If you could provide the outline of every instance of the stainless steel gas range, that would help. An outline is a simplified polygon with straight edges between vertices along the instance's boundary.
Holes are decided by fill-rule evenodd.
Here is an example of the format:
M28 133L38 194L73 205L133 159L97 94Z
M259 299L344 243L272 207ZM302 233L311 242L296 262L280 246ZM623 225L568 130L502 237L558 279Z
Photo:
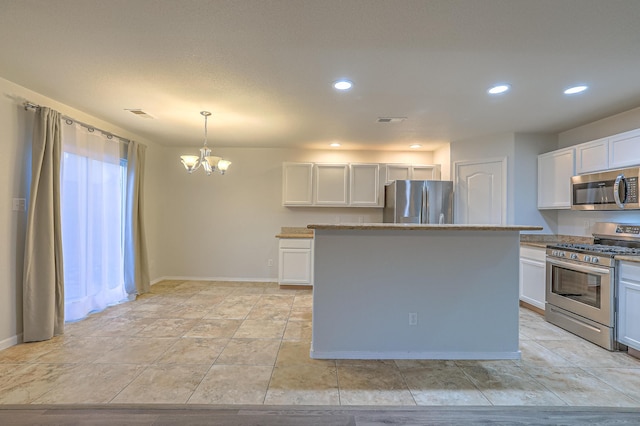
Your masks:
M640 255L640 224L596 223L593 229L594 244L579 244L561 243L547 246L546 255L546 303L545 316L546 320L609 350L616 350L620 348L616 341L616 314L617 308L616 297L616 255Z

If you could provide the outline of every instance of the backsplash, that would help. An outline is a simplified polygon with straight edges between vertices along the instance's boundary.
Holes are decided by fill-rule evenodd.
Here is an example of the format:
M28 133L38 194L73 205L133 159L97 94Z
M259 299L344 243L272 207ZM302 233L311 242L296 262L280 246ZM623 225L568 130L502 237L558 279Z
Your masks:
M626 211L583 211L563 210L558 212L558 226L557 233L566 235L591 236L592 232L592 226L597 222L610 222L633 223L640 223L640 210Z

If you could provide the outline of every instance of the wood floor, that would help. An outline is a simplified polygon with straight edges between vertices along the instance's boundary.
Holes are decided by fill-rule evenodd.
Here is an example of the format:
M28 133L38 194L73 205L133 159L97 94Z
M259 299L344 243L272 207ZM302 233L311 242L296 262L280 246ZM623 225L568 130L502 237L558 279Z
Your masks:
M370 407L352 407L336 406L332 407L250 406L199 406L169 405L94 405L84 406L55 405L47 406L17 405L13 406L0 406L0 424L4 426L43 425L173 425L187 426L204 425L229 426L300 426L321 425L326 426L439 425L577 425L613 425L620 426L640 424L640 408L517 407L386 407L378 409Z

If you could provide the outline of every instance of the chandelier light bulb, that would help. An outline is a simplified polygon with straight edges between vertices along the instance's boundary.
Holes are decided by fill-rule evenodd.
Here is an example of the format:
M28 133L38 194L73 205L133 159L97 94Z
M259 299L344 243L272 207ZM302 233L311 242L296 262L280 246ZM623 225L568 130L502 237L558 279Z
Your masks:
M208 147L207 140L207 121L211 113L207 111L201 111L200 114L205 118L204 129L204 139L203 146L200 150L200 155L181 155L181 161L188 173L192 173L196 170L202 167L207 175L211 175L213 171L218 171L223 176L231 164L230 160L225 160L218 156L211 155L212 150Z

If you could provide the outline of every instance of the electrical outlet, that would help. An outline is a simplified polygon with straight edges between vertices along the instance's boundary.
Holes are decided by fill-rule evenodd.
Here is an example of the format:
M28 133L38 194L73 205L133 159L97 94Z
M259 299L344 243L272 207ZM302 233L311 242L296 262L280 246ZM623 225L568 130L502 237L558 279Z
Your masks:
M267 264L268 267L273 267L273 259L268 259Z
M412 326L416 326L418 322L418 314L416 313L410 313L408 314L409 318L409 325Z

